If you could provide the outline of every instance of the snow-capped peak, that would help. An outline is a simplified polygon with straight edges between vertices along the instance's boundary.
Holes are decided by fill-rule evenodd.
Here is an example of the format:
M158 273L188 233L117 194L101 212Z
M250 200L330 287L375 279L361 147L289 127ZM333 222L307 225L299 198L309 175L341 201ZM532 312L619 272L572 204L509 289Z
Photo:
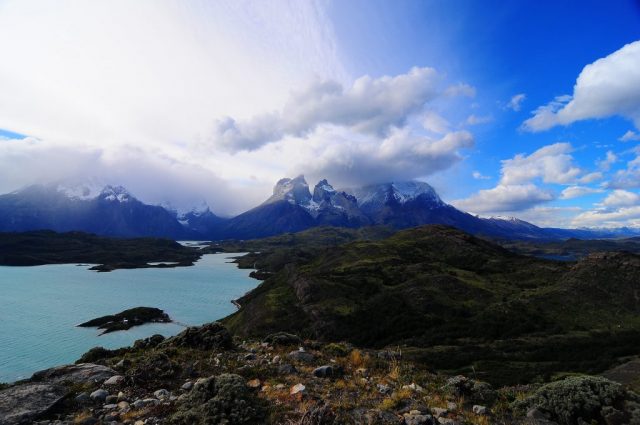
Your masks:
M192 204L187 204L179 206L175 206L172 202L168 201L163 202L159 205L168 211L172 212L179 219L183 219L188 216L193 216L198 217L210 211L210 209L206 201L201 200Z
M284 200L292 204L296 204L300 205L308 203L311 199L311 194L307 183L303 175L297 177L292 179L288 178L284 178L278 181L274 187L273 194L265 203L266 204Z
M127 202L134 198L124 187L120 186L116 186L106 185L102 191L99 196L101 199L112 202L121 202L119 203Z
M56 186L56 190L71 199L82 200L89 200L94 199L99 196L105 187L104 183L93 178L81 183L61 183Z
M359 205L372 204L384 204L392 200L400 204L403 204L421 197L426 198L435 204L440 205L443 203L433 188L427 183L416 181L407 181L403 182L394 182L368 186L362 188L349 190L357 199Z

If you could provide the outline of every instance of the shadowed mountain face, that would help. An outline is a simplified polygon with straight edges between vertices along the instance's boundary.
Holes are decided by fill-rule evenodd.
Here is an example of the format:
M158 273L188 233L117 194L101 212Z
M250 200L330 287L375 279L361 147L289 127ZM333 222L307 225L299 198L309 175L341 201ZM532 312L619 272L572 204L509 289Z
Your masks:
M333 226L351 228L384 225L397 230L427 224L442 224L455 227L473 234L505 239L554 239L611 237L634 234L629 228L620 232L564 229L545 229L517 219L481 218L461 211L442 201L432 187L425 183L417 181L386 183L341 191L334 188L326 179L320 180L311 191L303 175L292 179L281 179L274 188L272 196L259 206L230 219L218 217L204 204L191 210L180 212L164 207L144 204L121 187L107 186L93 193L66 190L57 186L32 186L20 191L0 196L0 231L22 231L46 229L58 231L84 231L101 235L122 237L155 236L177 239L252 239L299 231L320 226Z
M0 231L21 231L47 229L61 232L76 230L108 236L158 236L174 238L183 238L189 234L170 212L159 206L146 205L138 200L121 187L106 186L96 197L88 199L70 196L54 187L32 186L21 191L0 196Z
M300 245L301 255L289 246L288 262L277 264L277 252L260 254L272 259L266 266L273 265L269 279L239 301L243 308L225 320L233 331L245 336L261 336L277 331L287 331L328 341L345 340L364 347L405 346L403 353L419 358L436 368L463 371L473 366L477 373L497 383L525 382L533 377L563 371L595 372L608 368L620 356L636 354L640 335L640 302L639 297L640 256L628 253L592 254L577 262L558 262L517 255L499 246L454 229L441 226L425 226L403 231L382 240L352 242L328 248L319 248L311 255Z

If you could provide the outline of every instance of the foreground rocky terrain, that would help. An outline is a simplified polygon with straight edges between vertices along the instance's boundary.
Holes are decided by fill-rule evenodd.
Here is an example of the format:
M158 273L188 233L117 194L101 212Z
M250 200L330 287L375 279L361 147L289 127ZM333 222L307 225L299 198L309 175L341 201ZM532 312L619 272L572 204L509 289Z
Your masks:
M640 397L620 384L601 377L573 376L548 384L534 384L496 388L470 377L437 374L420 364L405 359L400 350L362 350L345 343L320 343L284 333L273 334L260 341L236 341L220 323L212 323L196 328L189 328L177 336L167 339L157 336L137 341L133 347L115 350L96 348L88 352L74 365L63 366L36 373L31 379L17 383L0 391L0 424L179 424L407 424L589 424L594 423L616 425L640 423Z

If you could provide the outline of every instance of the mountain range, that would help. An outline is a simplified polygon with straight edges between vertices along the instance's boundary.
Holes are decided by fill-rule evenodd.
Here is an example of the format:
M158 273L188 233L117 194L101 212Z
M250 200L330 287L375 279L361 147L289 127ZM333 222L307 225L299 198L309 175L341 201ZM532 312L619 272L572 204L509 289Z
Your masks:
M34 185L15 192L0 195L0 232L15 232L46 229L57 231L84 231L106 236L127 237L150 236L178 239L252 239L323 226L358 228L368 226L387 226L394 229L402 229L427 224L445 224L473 234L504 239L540 239L601 238L637 235L640 231L633 229L570 229L542 228L515 218L483 218L461 211L442 201L434 189L427 183L416 181L382 183L353 189L337 190L325 179L318 182L312 192L303 175L293 178L284 178L277 182L271 196L261 204L232 218L225 218L215 215L206 204L186 211L178 211L169 206L151 205L143 203L122 187L108 185L100 190L86 188L72 189L58 185Z

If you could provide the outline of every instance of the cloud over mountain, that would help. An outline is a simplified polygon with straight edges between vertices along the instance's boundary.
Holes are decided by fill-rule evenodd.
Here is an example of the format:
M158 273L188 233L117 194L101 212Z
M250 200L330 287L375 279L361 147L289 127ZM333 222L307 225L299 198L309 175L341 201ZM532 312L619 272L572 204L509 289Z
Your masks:
M211 139L212 144L231 151L254 150L266 144L279 140L287 136L303 137L321 125L331 125L345 127L356 132L381 136L387 135L392 127L402 127L412 115L422 110L425 104L437 96L439 79L435 69L415 67L405 74L375 78L364 76L357 79L348 87L331 80L317 81L300 91L294 92L280 112L259 115L247 120L236 120L230 117L217 121Z

